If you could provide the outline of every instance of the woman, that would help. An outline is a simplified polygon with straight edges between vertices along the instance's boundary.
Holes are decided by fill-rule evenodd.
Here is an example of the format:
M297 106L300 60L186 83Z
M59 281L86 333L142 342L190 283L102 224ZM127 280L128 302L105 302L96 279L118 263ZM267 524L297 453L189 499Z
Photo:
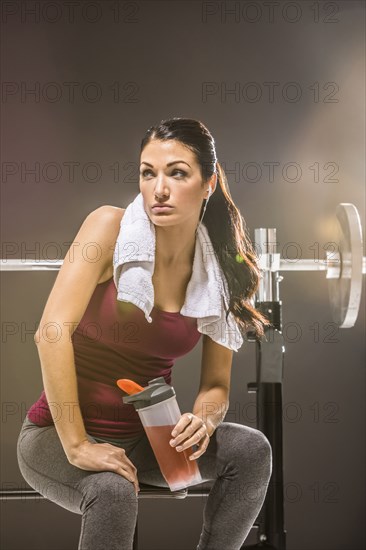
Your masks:
M250 300L258 287L260 272L240 214L231 198L224 173L216 157L213 137L201 122L191 119L173 118L148 129L141 145L140 187L145 210L155 227L156 242L155 255L153 324L149 324L136 306L127 302L117 304L112 259L124 210L109 206L100 207L87 216L66 256L49 297L35 338L40 358L44 387L40 398L27 413L18 441L18 463L25 480L48 499L69 510L82 515L79 550L131 549L137 516L139 482L167 487L137 414L131 405L121 405L122 395L115 383L118 378L130 378L144 387L150 379L163 375L169 384L174 359L191 351L201 337L196 320L180 314L192 272L197 227L205 214L205 224L230 290L230 310L242 332L250 326L261 337L268 320L252 307ZM204 509L204 522L197 550L238 550L246 538L263 504L272 469L271 446L262 432L246 426L222 421L228 409L232 351L204 334L200 386L192 412L182 414L172 434L178 452L197 444L194 456L204 481L215 480ZM131 326L138 330L138 339L125 332ZM100 255L90 254L90 246L96 247ZM171 206L165 209L153 208L154 204Z

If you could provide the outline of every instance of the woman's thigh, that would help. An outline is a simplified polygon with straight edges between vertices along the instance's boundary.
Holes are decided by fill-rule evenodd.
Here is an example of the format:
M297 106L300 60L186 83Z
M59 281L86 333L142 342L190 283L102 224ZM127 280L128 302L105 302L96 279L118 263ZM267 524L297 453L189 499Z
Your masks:
M64 451L59 437L54 425L43 427L36 426L26 418L18 438L17 447L17 455L19 468L25 480L29 485L46 498L75 513L81 514L85 497L92 491L98 491L98 486L102 489L108 487L112 490L119 492L120 488L125 489L124 485L133 485L119 474L112 472L99 472L84 470L70 464ZM95 440L87 433L88 440L95 443Z

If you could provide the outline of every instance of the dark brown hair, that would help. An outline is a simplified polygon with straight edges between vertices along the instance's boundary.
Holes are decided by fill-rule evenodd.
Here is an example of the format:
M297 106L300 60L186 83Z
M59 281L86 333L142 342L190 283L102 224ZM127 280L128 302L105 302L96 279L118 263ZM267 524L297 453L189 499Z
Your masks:
M230 295L229 308L226 313L226 318L231 310L243 336L249 327L255 332L256 338L264 335L263 325L270 325L270 321L254 307L252 298L258 288L261 275L257 256L254 250L243 218L232 200L225 172L217 160L214 139L203 123L194 119L174 117L163 121L159 124L148 129L141 143L140 154L149 142L154 139L162 141L175 140L189 148L194 154L201 169L203 187L216 171L217 181L216 190L211 196L204 211L206 199L203 200L200 216L204 213L202 222L206 226L215 253L227 281Z

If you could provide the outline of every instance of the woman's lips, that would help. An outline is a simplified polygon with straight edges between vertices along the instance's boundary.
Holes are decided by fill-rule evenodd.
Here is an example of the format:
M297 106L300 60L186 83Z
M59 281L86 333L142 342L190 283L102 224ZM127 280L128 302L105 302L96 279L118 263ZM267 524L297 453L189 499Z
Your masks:
M169 206L165 206L161 205L163 206L153 206L152 209L155 212L164 212L169 211L173 209L173 207Z

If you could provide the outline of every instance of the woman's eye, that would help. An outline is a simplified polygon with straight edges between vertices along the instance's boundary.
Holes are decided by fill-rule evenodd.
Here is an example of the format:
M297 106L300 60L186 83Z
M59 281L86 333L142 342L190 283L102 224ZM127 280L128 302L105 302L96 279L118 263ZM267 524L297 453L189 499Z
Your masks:
M181 170L177 169L173 171L173 174L177 173L177 172L181 174L183 176L187 175L185 174L187 173Z
M152 172L149 170L145 170L141 172L141 175L144 177L147 172Z
M186 172L182 170L177 169L172 172L173 175L177 173L181 174L184 177L186 174ZM143 171L142 170L141 174L144 178L146 174L147 173L152 173L152 171L148 169L147 169Z

